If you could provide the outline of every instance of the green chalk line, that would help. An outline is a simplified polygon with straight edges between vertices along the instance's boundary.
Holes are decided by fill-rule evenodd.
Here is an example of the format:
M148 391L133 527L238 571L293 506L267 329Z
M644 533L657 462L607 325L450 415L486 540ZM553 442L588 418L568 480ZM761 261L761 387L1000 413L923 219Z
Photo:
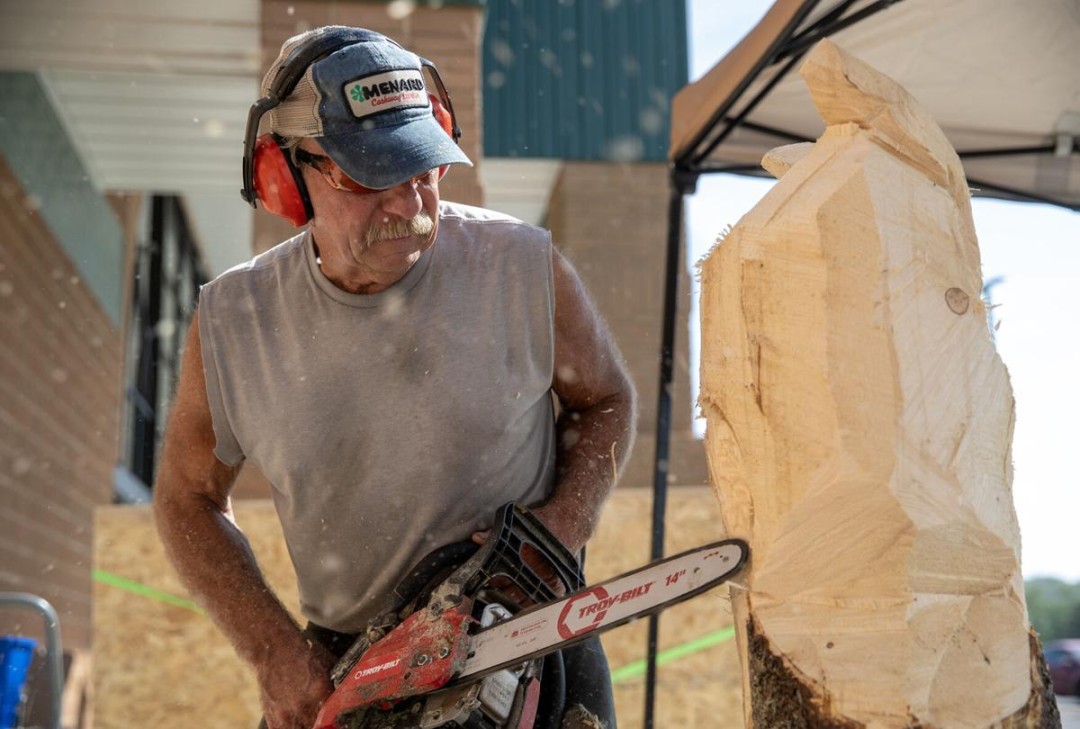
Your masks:
M734 637L734 627L732 626L717 631L657 653L657 665L659 666L722 643ZM613 683L622 682L646 673L647 663L646 659L641 659L611 671L611 676Z
M204 615L204 610L194 603L190 601L126 578L101 570L93 570L92 575L95 581L121 589L171 605L192 611Z

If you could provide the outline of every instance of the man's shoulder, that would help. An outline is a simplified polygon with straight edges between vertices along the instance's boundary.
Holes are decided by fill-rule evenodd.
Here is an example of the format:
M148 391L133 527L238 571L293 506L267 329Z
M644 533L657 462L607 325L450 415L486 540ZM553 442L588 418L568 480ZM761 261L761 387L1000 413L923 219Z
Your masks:
M218 285L226 282L257 278L271 273L276 269L303 259L303 245L306 238L306 230L291 238L284 241L244 262L237 264L220 274L207 285Z
M553 247L550 233L546 229L526 223L514 217L489 209L452 203L441 206L436 260L439 266L458 267L468 275L491 281L539 282L549 286L552 273Z
M487 208L446 201L440 201L440 220L464 225L485 224L503 225L547 232L545 229L525 222L510 215Z
M304 243L306 239L305 231L255 256L249 260L231 267L200 288L200 305L215 305L211 302L218 301L222 306L231 307L239 301L257 299L279 289L284 281L296 279L288 273L304 265Z

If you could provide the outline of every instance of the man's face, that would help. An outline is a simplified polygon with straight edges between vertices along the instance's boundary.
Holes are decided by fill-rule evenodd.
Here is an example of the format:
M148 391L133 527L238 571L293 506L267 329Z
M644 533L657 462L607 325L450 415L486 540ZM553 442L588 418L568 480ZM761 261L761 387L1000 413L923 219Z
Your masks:
M326 158L313 163L300 165L315 213L311 225L323 264L323 273L340 287L358 292L375 292L398 281L434 242L437 228L439 196L437 170L383 191L356 190L357 186L345 177L342 171ZM310 155L324 157L324 153L313 139L304 139L299 148ZM369 290L364 289L369 283L375 286Z

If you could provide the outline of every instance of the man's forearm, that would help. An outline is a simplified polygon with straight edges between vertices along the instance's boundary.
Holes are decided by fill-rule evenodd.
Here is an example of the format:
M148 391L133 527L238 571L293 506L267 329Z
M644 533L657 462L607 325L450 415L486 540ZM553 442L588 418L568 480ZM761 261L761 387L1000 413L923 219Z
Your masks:
M156 498L154 508L156 523L170 560L198 603L203 606L243 659L257 668L266 664L274 649L295 644L303 639L298 625L265 582L246 538L232 520L211 499L197 495L185 494L178 496Z
M549 525L572 551L577 552L591 537L598 523L601 510L629 457L635 431L635 408L632 392L612 396L580 411L563 411L557 425L558 450L557 461L558 473L554 493L542 510Z

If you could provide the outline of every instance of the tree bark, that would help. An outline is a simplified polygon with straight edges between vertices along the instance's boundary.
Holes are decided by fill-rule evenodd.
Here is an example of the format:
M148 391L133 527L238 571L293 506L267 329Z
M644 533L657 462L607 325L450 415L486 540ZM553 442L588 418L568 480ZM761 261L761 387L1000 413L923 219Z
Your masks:
M743 665L746 724L757 728L1061 726L1038 642L1028 625L1020 566L1020 535L1012 501L1011 439L1015 412L1008 376L989 335L968 190L959 159L936 124L900 86L825 40L809 54L801 72L827 129L816 143L783 148L767 155L764 166L781 180L702 263L702 408L709 422L706 443L712 482L728 534L750 538L752 566L732 595Z

